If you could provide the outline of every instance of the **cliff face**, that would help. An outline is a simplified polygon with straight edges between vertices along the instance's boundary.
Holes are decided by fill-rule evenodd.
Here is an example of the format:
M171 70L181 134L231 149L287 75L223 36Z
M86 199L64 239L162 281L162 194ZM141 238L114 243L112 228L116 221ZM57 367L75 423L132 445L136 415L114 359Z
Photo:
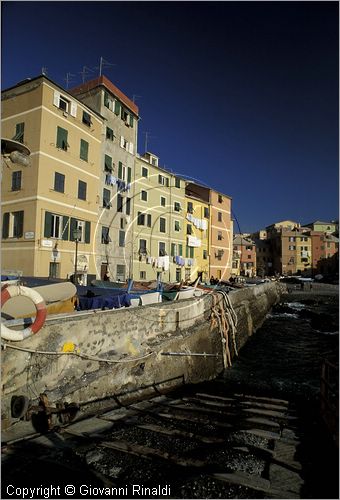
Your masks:
M17 420L11 418L10 404L12 395L24 395L36 405L40 393L45 393L50 404L54 406L58 401L74 402L80 404L84 412L88 403L105 401L111 397L118 397L123 403L133 399L142 399L156 390L167 390L183 383L195 383L213 378L226 367L231 365L234 356L261 325L272 306L279 301L282 290L278 283L266 283L229 293L229 306L220 294L208 294L198 298L141 307L114 310L81 312L69 315L50 316L41 330L34 336L19 342L6 343L6 348L2 352L2 426L4 430ZM224 324L219 321L222 306L227 318ZM18 319L14 328L22 329L22 322ZM190 353L207 354L211 356L191 356ZM232 328L232 317L236 322L236 328Z

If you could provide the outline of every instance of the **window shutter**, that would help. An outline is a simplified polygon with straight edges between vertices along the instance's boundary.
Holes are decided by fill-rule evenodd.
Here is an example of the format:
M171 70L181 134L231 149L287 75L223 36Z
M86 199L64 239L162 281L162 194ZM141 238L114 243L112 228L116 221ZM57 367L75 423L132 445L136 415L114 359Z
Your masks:
M133 127L133 123L134 119L133 121L133 115L130 114L130 127Z
M112 172L112 158L108 155L105 154L105 169L111 172Z
M190 247L186 246L186 258L190 257L189 256L189 248Z
M166 187L169 187L169 178L166 178Z
M90 243L90 239L91 223L88 221L86 221L85 224L85 243Z
M152 224L151 219L151 214L147 214L147 226L150 227L151 227L151 222Z
M120 103L117 101L115 101L115 107L114 111L117 116L119 115L121 107Z
M88 149L89 145L88 142L81 139L80 144L80 158L86 161L88 161Z
M183 251L183 247L182 244L178 244L178 252L179 256L182 256Z
M9 234L9 213L4 213L3 216L3 223L2 234L2 238L4 239L8 238Z
M67 141L68 131L58 126L57 129L57 147L63 149L67 149Z
M122 212L122 197L119 193L117 196L117 212Z
M54 106L59 107L60 97L60 93L56 91L54 91L53 104Z
M71 116L72 116L76 117L77 113L77 104L75 102L71 101L70 112Z
M162 176L160 175L158 175L158 180L159 184L162 184Z
M17 236L19 238L23 236L23 229L24 215L24 211L21 211L17 212L17 227L16 238Z
M127 172L127 183L131 183L131 167L128 167Z
M63 216L62 223L62 239L64 240L68 240L69 238L69 217L67 216Z
M71 218L70 225L70 241L75 241L73 234L73 232L76 228L77 230L77 219L73 218Z
M122 179L122 162L119 161L118 168L118 178L121 179Z
M21 123L16 124L16 136L20 135L24 133L24 127L25 123L23 122Z
M124 148L124 145L125 141L123 136L121 136L120 141L120 146Z
M107 92L104 92L104 106L109 107L109 96Z
M120 230L119 233L119 245L120 247L124 247L125 245L125 231Z
M45 218L44 233L44 237L48 237L47 238L51 237L52 225L52 214L49 212L45 212Z
M129 144L129 148L128 148L130 153L133 154L134 148L133 144L131 141Z
M171 256L175 256L176 250L176 245L175 243L171 243Z
M130 215L131 211L131 200L130 198L126 198L126 215Z

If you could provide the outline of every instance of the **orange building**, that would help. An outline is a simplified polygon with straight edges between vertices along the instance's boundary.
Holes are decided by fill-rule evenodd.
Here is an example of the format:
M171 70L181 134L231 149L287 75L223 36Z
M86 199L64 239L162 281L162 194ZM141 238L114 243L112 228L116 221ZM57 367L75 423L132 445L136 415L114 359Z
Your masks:
M210 276L222 280L227 280L231 277L233 246L233 227L231 217L231 197L210 189L210 236L209 240L210 256Z

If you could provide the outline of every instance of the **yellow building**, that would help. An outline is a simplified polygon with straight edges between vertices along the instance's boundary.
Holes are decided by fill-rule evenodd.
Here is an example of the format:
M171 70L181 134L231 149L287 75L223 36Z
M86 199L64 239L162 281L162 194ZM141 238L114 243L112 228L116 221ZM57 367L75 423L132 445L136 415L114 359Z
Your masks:
M310 235L306 233L297 233L295 238L296 254L296 271L299 272L299 271L304 272L312 268L312 240Z
M192 183L187 183L186 188L186 204L185 208L186 230L186 259L185 278L193 282L199 275L203 282L209 279L209 264L210 260L209 253L209 234L210 230L209 223L210 216L209 195L209 189Z
M142 156L137 155L135 166L134 195L132 229L133 234L132 247L132 255L133 279L140 281L150 281L159 278L163 282L178 282L184 279L185 248L184 225L185 182L181 179L158 165L158 157L150 153L146 153Z
M2 137L13 138L27 145L31 152L31 167L23 167L13 164L3 166L2 195L2 269L18 270L29 276L69 278L75 270L75 229L80 229L78 248L77 271L85 283L88 274L96 275L96 268L94 258L94 238L98 216L99 192L99 181L98 166L101 160L101 142L103 130L103 118L44 75L21 82L2 92Z

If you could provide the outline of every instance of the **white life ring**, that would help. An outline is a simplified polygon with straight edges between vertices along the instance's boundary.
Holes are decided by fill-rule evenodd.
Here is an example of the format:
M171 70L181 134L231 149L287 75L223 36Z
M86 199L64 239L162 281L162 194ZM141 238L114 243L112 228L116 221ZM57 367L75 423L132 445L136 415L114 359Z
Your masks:
M12 330L8 328L3 324L1 324L1 338L7 340L18 341L23 340L39 331L44 324L47 312L45 302L39 293L27 287L10 285L1 289L1 308L6 301L13 297L21 295L25 296L32 300L37 310L37 314L34 322L31 326L19 331Z

